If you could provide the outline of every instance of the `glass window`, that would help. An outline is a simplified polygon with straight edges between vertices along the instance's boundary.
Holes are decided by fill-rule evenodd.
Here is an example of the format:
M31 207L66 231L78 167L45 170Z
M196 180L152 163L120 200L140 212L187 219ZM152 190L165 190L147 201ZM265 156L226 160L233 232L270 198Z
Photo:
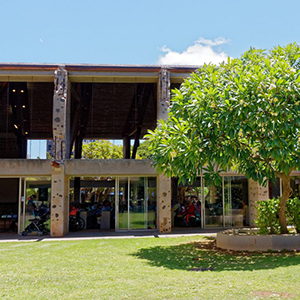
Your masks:
M218 185L212 184L206 184L205 182L204 188L205 210L204 208L205 214L205 226L210 226L214 227L223 226L223 201L222 188L222 184Z
M119 178L119 192L118 199L119 203L118 207L119 211L118 218L118 229L123 230L128 230L128 178Z
M132 177L128 178L119 178L118 211L118 230L137 230L156 229L156 208L157 204L156 187L156 177Z
M130 218L130 229L146 229L146 224L147 226L146 219L147 201L145 193L145 178L143 177L131 177L130 180L130 198L129 202Z
M293 191L293 193L291 197L292 198L296 197L300 198L300 191L299 186L300 180L300 176L292 176L290 182L291 187Z
M157 198L156 181L156 177L150 177L145 179L147 184L146 187L147 198L148 200L147 219L147 229L155 229L156 227L157 222L156 218L157 204Z
M225 219L225 227L239 227L249 225L249 219L248 196L248 181L246 177L240 176L224 176L224 205L225 213L224 211Z

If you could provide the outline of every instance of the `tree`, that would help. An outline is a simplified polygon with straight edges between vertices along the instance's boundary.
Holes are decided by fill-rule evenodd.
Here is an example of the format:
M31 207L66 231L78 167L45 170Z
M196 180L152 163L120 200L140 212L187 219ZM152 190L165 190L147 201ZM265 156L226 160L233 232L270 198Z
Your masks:
M150 149L157 170L170 176L175 175L183 182L187 180L193 181L199 173L204 172L205 179L216 180L220 179L219 172L231 168L264 185L277 177L281 178L283 190L278 213L280 221L282 233L288 233L285 212L286 203L291 194L290 180L291 172L300 168L300 153L299 149L300 127L300 47L294 43L283 47L279 46L267 52L263 50L250 49L237 59L230 59L218 66L211 64L205 65L190 76L181 86L180 90L174 90L170 108L169 117L166 122L162 121L154 132L150 131L147 137L150 141Z
M149 142L150 141L146 140L142 142L141 141L140 145L137 150L137 158L140 159L149 159L151 158L151 154L149 150Z
M100 141L92 142L82 146L82 158L89 159L119 159L123 158L123 153L122 146L118 145L115 145L109 141L102 140L98 140Z
M103 140L100 140L86 144L82 146L82 158L87 159L122 159L123 157L123 149L122 145L114 145L112 142ZM137 151L136 159L150 159L151 153L150 155L149 148L149 143L147 140L142 142L138 148ZM131 146L131 151L133 147L134 146Z

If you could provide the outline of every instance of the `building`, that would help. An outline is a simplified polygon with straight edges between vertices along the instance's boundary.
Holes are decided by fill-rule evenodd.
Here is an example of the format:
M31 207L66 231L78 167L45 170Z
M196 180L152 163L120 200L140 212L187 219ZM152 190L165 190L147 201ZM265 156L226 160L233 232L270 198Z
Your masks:
M243 222L240 204L244 200L248 203L247 222L252 226L255 218L255 201L269 198L269 190L232 172L223 174L223 184L217 187L206 186L202 176L193 186L177 187L176 180L157 173L151 165L151 160L135 160L139 141L149 129L153 130L156 126L157 119L167 119L170 100L170 90L179 87L181 83L195 68L185 67L89 65L13 64L0 64L0 215L3 229L7 229L5 223L10 223L8 219L18 216L18 233L22 232L32 217L32 211L29 205L30 196L34 193L36 205L48 205L51 209L51 236L63 236L69 231L69 202L94 201L104 196L115 204L115 211L110 223L114 223L115 230L157 230L162 233L171 233L173 222L172 202L189 196L197 200L203 199L199 226L241 226ZM115 160L81 160L82 140L98 140L96 139L123 140L123 159ZM31 139L52 140L47 146L52 159L27 159L27 142Z

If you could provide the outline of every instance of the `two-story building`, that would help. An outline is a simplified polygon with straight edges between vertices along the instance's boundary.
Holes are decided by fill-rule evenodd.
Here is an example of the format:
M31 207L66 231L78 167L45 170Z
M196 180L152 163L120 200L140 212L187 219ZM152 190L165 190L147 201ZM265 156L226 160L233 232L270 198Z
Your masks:
M246 223L252 226L255 218L255 201L269 198L269 193L278 194L279 190L261 187L255 182L233 172L223 173L223 183L218 186L207 186L200 174L198 180L189 186L178 186L176 180L157 173L149 160L136 159L136 154L140 141L149 129L153 130L157 124L157 120L167 118L170 101L170 89L179 88L181 82L197 67L100 65L5 64L1 63L0 71L0 230L11 230L12 220L17 218L18 234L24 230L33 214L32 201L37 206L50 208L51 213L50 224L51 236L64 236L69 230L69 210L70 202L86 202L96 206L101 202L109 201L111 208L110 226L119 231L142 230L157 230L162 233L170 233L174 224L174 208L180 206L187 197L200 204L198 228L241 226ZM100 140L122 140L123 150L123 159L95 160L82 159L82 150L83 140ZM52 157L45 159L28 159L28 145L31 140L50 140ZM295 184L299 186L299 180L295 179ZM247 209L242 208L246 203Z

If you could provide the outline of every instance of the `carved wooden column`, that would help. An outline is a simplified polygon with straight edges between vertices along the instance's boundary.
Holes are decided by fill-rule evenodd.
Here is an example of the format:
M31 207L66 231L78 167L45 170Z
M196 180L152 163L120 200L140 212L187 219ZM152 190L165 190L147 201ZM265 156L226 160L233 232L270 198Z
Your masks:
M158 221L157 223L159 233L171 233L171 179L164 175L160 174L158 175L157 190L158 201L157 206ZM158 88L157 99L157 119L167 120L168 116L168 111L170 103L170 71L163 68L159 74Z
M51 205L51 236L64 236L68 231L68 216L69 212L68 203L69 181L65 173L65 168L64 164L66 157L66 143L68 135L67 128L67 103L68 81L67 72L64 67L60 67L55 71L54 84L55 83L53 101L53 149L54 155L52 163Z

